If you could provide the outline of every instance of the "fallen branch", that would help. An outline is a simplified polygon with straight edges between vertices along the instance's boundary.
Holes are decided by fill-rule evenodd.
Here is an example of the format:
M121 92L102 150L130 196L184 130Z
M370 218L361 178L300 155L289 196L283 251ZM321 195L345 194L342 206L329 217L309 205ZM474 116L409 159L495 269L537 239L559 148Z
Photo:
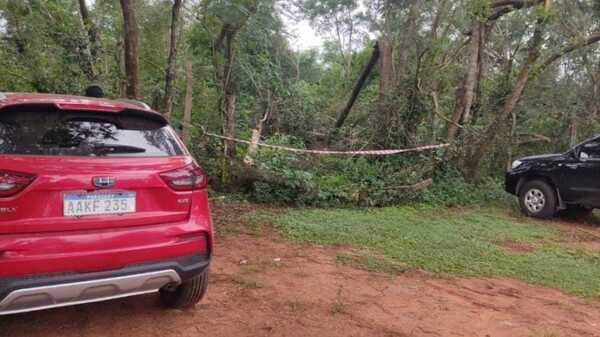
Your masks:
M258 146L296 153L312 154L319 155L339 155L354 156L358 155L367 156L382 156L395 155L409 153L416 153L439 149L446 148L450 146L447 142L446 144L428 145L411 148L401 149L368 150L350 151L324 150L313 150L294 148L284 146L267 144L258 142L259 143L253 143L252 141L234 138L213 133L207 131L205 127L186 123L192 127L199 127L202 131L204 135L214 138L231 141L232 142L250 145L254 144ZM179 123L185 123L179 119Z
M421 182L411 185L403 185L392 187L388 187L382 189L384 190L408 190L413 192L417 192L422 191L432 186L433 184L433 180L434 179L430 178Z
M537 5L545 2L545 0L499 0L490 5L495 9L493 13L486 19L489 21L493 21L497 20L503 16L512 12L520 9L533 7Z
M437 116L443 120L454 125L459 128L463 129L466 127L456 122L455 122L441 113L439 106L439 99L437 94L434 90L429 94L432 98L433 103L434 107L434 111Z
M519 147L521 145L532 143L541 142L548 143L552 143L552 139L546 136L539 134L520 134L519 137L525 136L526 137L531 137L531 139L527 139L519 140L518 143Z
M345 155L354 156L358 155L369 156L378 156L395 155L407 153L415 153L450 147L450 144L429 145L405 149L370 150L352 151L320 150L313 150L293 148L283 146L261 143L257 143L258 146L296 153L300 153L322 155ZM215 138L233 141L234 142L252 145L252 141L243 140L211 133L204 131L205 135Z
M537 69L539 73L543 71L553 63L560 58L565 55L577 50L588 46L596 43L600 41L600 32L595 32L588 37L584 39L568 45L562 48L561 50L550 56L540 65L539 65Z
M274 186L290 187L290 183L289 178L275 174L261 171L260 169L254 166L249 166L241 161L235 160L230 163L229 169L230 169L232 180L235 183L231 185L237 190L248 191L254 189L255 183L259 182ZM303 183L295 186L296 188L304 193L313 195L317 193L317 190L313 187Z
M380 56L380 50L378 44L375 44L372 54L368 62L362 72L359 78L354 87L351 95L346 105L342 111L340 111L335 124L335 129L341 128L349 114L366 82L369 76L377 62Z

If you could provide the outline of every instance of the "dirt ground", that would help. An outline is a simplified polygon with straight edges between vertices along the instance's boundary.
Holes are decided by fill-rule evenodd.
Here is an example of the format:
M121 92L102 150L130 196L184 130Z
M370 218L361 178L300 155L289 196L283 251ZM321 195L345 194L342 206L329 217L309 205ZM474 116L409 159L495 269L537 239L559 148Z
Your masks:
M442 278L418 271L410 271L398 276L367 272L339 264L335 255L348 248L325 247L284 242L266 230L261 236L238 233L221 236L217 245L208 295L202 303L193 309L185 311L160 309L154 295L0 318L0 337L82 337L121 336L126 337L261 336L511 336L549 337L554 336L600 336L600 302L584 300L563 294L556 290L539 287L508 279L474 279ZM222 213L221 221L234 221L229 205L224 209L216 209L217 216Z

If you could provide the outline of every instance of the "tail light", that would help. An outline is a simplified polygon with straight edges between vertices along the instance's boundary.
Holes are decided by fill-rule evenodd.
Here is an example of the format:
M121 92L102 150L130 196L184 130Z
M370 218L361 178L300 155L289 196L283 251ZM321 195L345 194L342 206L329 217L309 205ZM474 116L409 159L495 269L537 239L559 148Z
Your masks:
M206 188L208 184L208 179L204 170L194 163L185 167L171 171L165 172L160 174L161 178L174 190L179 191L187 191L198 190Z
M2 171L0 169L0 198L5 197L9 197L15 195L24 189L31 184L35 178L35 176L27 174L14 172Z

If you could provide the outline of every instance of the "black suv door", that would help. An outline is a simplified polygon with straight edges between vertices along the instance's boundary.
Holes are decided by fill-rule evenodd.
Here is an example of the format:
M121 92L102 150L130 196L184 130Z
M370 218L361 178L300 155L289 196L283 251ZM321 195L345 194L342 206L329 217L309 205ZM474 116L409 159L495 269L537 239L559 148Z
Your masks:
M573 159L562 162L557 165L561 168L561 178L559 189L562 199L568 203L573 203L596 207L600 206L600 139L595 139L578 147L573 153Z

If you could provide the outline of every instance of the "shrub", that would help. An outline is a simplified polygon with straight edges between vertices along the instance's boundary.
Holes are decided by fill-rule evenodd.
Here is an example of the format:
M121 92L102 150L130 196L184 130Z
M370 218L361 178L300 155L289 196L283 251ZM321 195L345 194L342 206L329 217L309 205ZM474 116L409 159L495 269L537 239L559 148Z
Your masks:
M457 206L505 202L508 197L502 187L501 177L484 177L479 184L468 184L457 169L445 168L434 175L434 159L440 160L432 154L396 156L379 158L363 157L319 156L300 154L261 147L255 157L256 168L264 175L270 175L278 178L279 183L256 182L252 190L248 191L248 198L255 202L318 207L350 207L357 206L378 207L416 203L424 203L432 205ZM197 151L196 155L204 159L200 161L211 177L211 186L218 188L222 165L219 159L220 148L218 142L206 144L204 151ZM304 142L298 138L286 135L275 135L265 140L267 144L287 146L300 149L305 148ZM433 176L434 185L423 191L413 191L400 187L420 182ZM243 158L245 152L239 151L239 161Z
M265 174L279 177L283 184L256 183L250 197L258 202L292 204L303 206L334 207L367 206L379 207L419 202L435 205L453 206L460 205L480 204L504 201L506 197L499 178L485 178L477 185L467 183L457 171L451 169L440 175L435 176L433 186L424 191L413 191L401 187L405 185L411 185L431 177L434 167L432 158L422 155L379 158L326 156L314 156L287 152L266 148L260 148L256 160L259 169ZM294 137L277 135L268 139L267 143L303 148L304 144Z
M477 184L468 183L458 171L454 170L450 171L436 177L434 185L420 196L420 200L425 203L433 205L455 206L476 205L507 202L510 198L503 189L503 181L498 177L485 177Z

